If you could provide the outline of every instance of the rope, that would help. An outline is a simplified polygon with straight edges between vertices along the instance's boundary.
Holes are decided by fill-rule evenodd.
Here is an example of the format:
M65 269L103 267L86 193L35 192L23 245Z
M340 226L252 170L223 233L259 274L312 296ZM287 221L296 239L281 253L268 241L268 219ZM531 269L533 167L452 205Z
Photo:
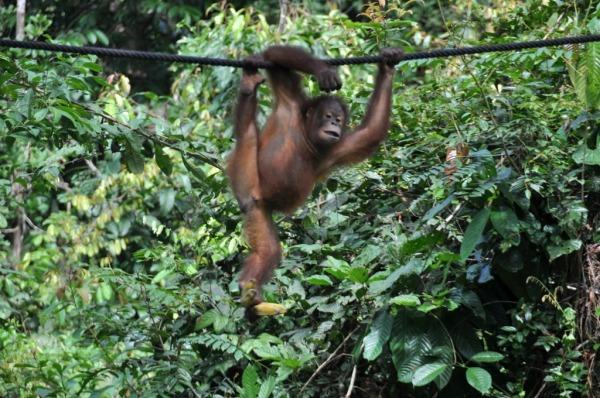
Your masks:
M218 58L191 56L157 52L151 52L101 47L73 46L34 41L21 41L6 39L0 39L0 47L30 49L79 54L90 54L102 57L116 57L154 61L174 62L216 66L271 68L275 65L267 61L249 63L243 60L235 60ZM397 62L413 60L456 56L490 52L513 51L570 44L579 44L600 41L600 34L588 35L551 39L486 45L470 47L438 49L429 51L404 54L398 57ZM385 60L380 55L376 55L323 60L328 64L333 66L346 65L352 65L370 63L379 63Z

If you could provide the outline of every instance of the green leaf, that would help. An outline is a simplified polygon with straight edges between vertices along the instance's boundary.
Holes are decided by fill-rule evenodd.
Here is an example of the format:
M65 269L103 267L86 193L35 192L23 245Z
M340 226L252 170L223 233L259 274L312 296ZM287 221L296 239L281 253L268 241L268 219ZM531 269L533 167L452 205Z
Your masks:
M429 363L431 364L426 364L418 368L414 373L411 381L414 386L423 386L428 384L433 381L436 377L440 376L448 366L447 364L443 363Z
M486 394L491 388L492 384L492 380L491 376L485 369L477 367L469 367L466 372L466 378L468 383L482 394Z
M365 266L374 260L381 256L382 251L380 247L374 245L368 244L361 252L352 262L352 266L355 267L361 266Z
M34 98L34 94L32 89L27 89L25 93L20 96L18 103L17 101L16 107L23 115L27 117L31 117L32 105L31 107L33 96Z
M368 280L369 274L368 276L368 271L365 267L359 266L358 267L354 267L350 268L347 274L348 279L356 283L364 283Z
M563 241L556 245L550 245L546 248L550 257L550 261L552 261L560 256L568 254L580 249L582 245L582 241L578 239L574 239L568 240Z
M426 313L441 307L441 305L436 303L437 304L434 304L430 302L426 302L426 303L419 305L417 309L419 311Z
M58 106L50 108L54 118L54 123L58 123L63 117L69 120L74 126L78 126L81 124L81 120L77 113L65 106Z
M252 365L248 365L245 369L242 375L242 380L243 394L244 398L256 398L259 392L259 385L258 374L256 368Z
M494 228L503 238L512 242L517 246L519 242L519 221L515 213L509 208L503 208L496 211L492 211L490 215L490 220Z
M161 170L165 175L170 176L173 170L173 164L169 156L165 154L163 149L161 145L154 144L155 156L155 160L157 164Z
M101 31L99 30L94 30L96 38L105 46L108 46L109 42L109 40L107 36ZM98 72L102 71L100 67L99 70L95 70Z
M505 357L501 354L496 352L490 351L484 351L476 354L471 357L470 360L481 363L492 363L500 361Z
M291 246L290 249L296 249L296 248L305 253L310 254L317 252L321 249L323 245L318 243L315 243L311 244L299 244ZM328 260L329 258L331 256L328 256Z
M313 285L322 286L332 286L333 284L332 280L327 276L325 275L314 275L307 278L306 277L306 282L307 282Z
M91 62L85 62L81 65L93 72L99 73L102 72L103 68L99 65L95 63ZM108 45L108 43L105 44Z
M86 37L89 43L91 44L95 44L96 42L96 37L93 31L89 31L86 33Z
M213 324L214 330L218 332L224 329L227 325L229 321L229 318L225 315L221 313L217 313L216 312L215 317Z
M407 294L403 295L400 295L390 299L390 303L395 305L409 307L413 307L417 306L421 304L421 302L418 296L411 294Z
M476 316L482 319L485 319L485 311L481 302L478 296L475 292L468 290L463 290L460 299L460 303L471 309Z
M451 337L457 351L463 356L467 358L470 358L477 353L483 351L483 347L475 327L470 322L466 321L467 322L462 322L454 327L451 331Z
M423 270L425 265L421 259L416 258L412 258L408 263L395 270L391 273L383 280L375 280L369 283L369 293L375 295L380 294L385 291L391 288L400 277L413 274L420 274Z
M523 257L523 252L515 247L511 247L507 252L503 253L498 253L495 258L494 263L498 265L508 272L514 273L520 271L525 265L525 260Z
M169 275L173 272L172 271L171 269L164 269L155 275L151 282L155 284L158 284Z
M337 259L331 256L327 256L326 267L324 271L332 275L337 279L342 280L346 278L349 270L350 269L349 265L345 261Z
M126 147L124 155L124 159L127 167L129 171L135 174L139 174L143 173L144 169L144 159L142 155L134 149L129 141L126 142Z
M427 212L423 217L423 221L427 221L434 217L454 200L455 196L454 194L451 194L444 200L429 210Z
M473 218L466 230L463 239L460 250L460 256L462 261L466 260L475 248L481 237L484 229L487 223L490 213L490 208L484 208L477 213Z
M41 121L47 116L48 112L48 108L41 108L43 109L38 109L33 115L34 120L38 122Z
M191 163L189 163L184 155L185 154L181 154L181 158L187 170L191 172L193 176L201 182L206 182L206 176L203 171L198 168L194 167Z
M369 361L373 361L382 353L383 347L389 339L393 323L392 318L388 312L384 310L377 317L372 324L369 333L364 337L363 342L364 346L363 357Z
M430 234L424 235L418 235L405 242L402 246L401 251L403 255L409 256L416 253L420 252L424 252L438 244L443 241L443 234L436 232Z
M579 164L592 165L600 165L600 134L597 138L596 147L595 149L590 149L585 142L578 146L572 157L575 162Z
M208 311L207 311L200 316L196 322L195 329L196 330L202 329L207 327L213 324L215 321L217 314L216 310L212 309Z
M0 229L3 229L7 227L8 225L8 223L5 217L1 214L0 215Z
M274 377L270 376L262 383L258 396L258 398L268 398L271 394L275 388L276 380Z
M74 77L70 77L65 80L68 85L72 88L78 90L84 91L88 91L89 87L87 86L86 82L79 78Z
M440 324L438 320L433 317L400 307L395 319L389 344L392 359L397 372L398 380L404 383L411 383L414 374L421 366L432 363L440 363L448 365L434 381L441 390L448 382L452 373L452 366L454 359L452 345L450 338Z
M589 108L597 108L600 104L600 43L589 43L586 47L586 51L585 58L587 70L587 76L586 99Z
M113 295L113 291L109 283L104 283L100 284L99 289L101 296L103 299L103 301L108 301L112 299Z
M176 192L172 189L167 189L159 192L158 196L159 200L160 209L163 214L168 214L172 209L174 205L175 201Z
M573 62L568 62L568 71L576 93L580 100L585 104L588 109L594 109L600 105L600 44L596 43L588 43L583 51L575 48ZM591 23L595 22L592 19Z

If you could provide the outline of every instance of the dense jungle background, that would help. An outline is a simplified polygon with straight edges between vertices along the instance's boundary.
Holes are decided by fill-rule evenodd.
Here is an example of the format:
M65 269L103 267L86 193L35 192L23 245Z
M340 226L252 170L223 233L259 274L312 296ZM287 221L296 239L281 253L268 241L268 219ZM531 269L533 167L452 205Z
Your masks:
M397 66L391 131L388 140L370 161L337 172L318 185L306 205L291 216L277 215L285 259L266 288L266 299L285 304L288 314L249 323L243 316L236 279L247 248L241 232L241 215L222 170L232 145L233 110L241 69L146 62L0 48L0 397L452 397L600 397L600 391L600 128L600 43L504 53L404 62ZM377 54L381 47L402 47L407 51L600 33L600 2L579 0L259 1L145 0L51 1L0 1L0 37L169 52L238 59L278 42L299 45L324 58ZM339 68L344 84L339 94L349 103L352 125L358 124L373 86L375 64ZM269 87L259 89L261 123L271 104ZM317 82L307 77L304 84L312 94L318 94Z

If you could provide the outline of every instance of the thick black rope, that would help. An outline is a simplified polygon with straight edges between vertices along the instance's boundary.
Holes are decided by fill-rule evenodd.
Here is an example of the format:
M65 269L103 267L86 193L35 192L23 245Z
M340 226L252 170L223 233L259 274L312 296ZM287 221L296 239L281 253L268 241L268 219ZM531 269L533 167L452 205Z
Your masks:
M270 68L274 66L271 62L265 61L250 64L243 60L234 60L226 59L141 51L111 48L71 46L35 41L19 41L7 39L0 39L0 47L19 48L81 54L90 54L105 57L116 57L157 61L187 63L216 66ZM404 54L398 57L399 62L411 60L456 56L480 53L519 50L562 45L571 44L579 44L600 41L600 34L568 37L562 38L488 45L457 48L450 48ZM378 63L383 61L383 56L376 55L323 60L328 64L336 66L343 65L352 65L370 63Z

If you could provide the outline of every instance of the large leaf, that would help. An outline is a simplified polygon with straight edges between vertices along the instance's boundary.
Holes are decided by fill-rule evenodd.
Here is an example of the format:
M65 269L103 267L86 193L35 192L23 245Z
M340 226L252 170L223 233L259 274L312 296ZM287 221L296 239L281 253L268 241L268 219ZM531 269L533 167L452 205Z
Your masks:
M477 367L469 367L466 372L466 377L467 381L470 385L481 393L486 394L490 389L492 385L492 380L491 376L485 369Z
M144 170L144 158L138 151L134 149L132 144L127 140L124 155L124 159L127 167L129 171L135 174L141 174Z
M431 364L426 364L418 368L414 373L412 379L412 384L415 386L423 386L432 382L435 378L439 376L445 371L449 364L441 363L429 363Z
M447 365L434 379L438 388L443 388L449 380L452 373L453 356L452 343L444 328L440 325L439 320L432 316L428 316L412 310L400 309L395 319L393 327L392 337L389 344L393 362L397 372L398 380L404 383L412 383L416 371L424 365L435 363Z
M576 150L573 154L572 157L575 162L579 164L592 165L600 165L600 135L598 135L596 143L596 148L594 149L589 148L586 142L583 142Z
M487 223L490 213L490 208L484 208L477 213L473 218L466 230L463 239L460 250L460 256L462 261L466 260L475 248L477 244L481 238L483 231Z
M572 239L570 240L564 240L557 244L549 245L547 246L547 250L551 261L559 257L573 252L580 249L582 245L582 241L578 239Z
M352 262L352 266L355 267L360 266L364 266L381 256L382 249L378 246L368 244L361 252Z
M404 243L401 248L401 253L406 256L408 256L418 252L423 252L443 241L443 235L437 232L432 233L424 235L417 235L413 237Z
M196 321L195 330L198 330L207 327L211 325L215 322L218 313L215 309L211 309L202 314Z
M187 170L191 172L194 177L199 181L202 182L206 182L206 178L207 178L204 172L200 169L191 164L186 158L187 157L183 154L182 153L181 158L183 163Z
M364 337L363 342L364 346L363 357L370 361L375 360L381 353L390 336L393 323L393 319L385 309L377 317L371 326L369 334Z
M435 206L428 210L426 214L422 217L423 221L427 221L434 217L454 200L455 196L454 194L450 194L446 199L439 203Z
M587 71L586 82L587 80L586 95L587 104L591 108L596 108L600 106L600 43L590 43L586 45L585 62Z
M519 245L519 247L512 247L506 252L497 254L494 260L494 265L499 265L503 269L511 273L515 273L521 270L525 266L524 252Z
M259 392L259 385L258 374L256 368L252 365L248 365L245 369L242 375L243 398L256 398Z
M451 336L455 347L460 354L466 358L470 358L477 353L483 351L483 346L475 328L469 321L461 320L458 324L451 329Z
M328 276L320 274L322 275L313 275L305 279L307 280L305 281L313 285L322 286L333 286L333 282Z
M160 209L162 214L168 214L172 209L175 203L176 192L172 189L167 189L159 192L158 194Z
M570 79L573 85L574 90L581 102L587 105L586 90L586 79L585 68L584 64L578 65L578 61L580 54L578 51L575 51L574 58L572 62L568 63L568 71Z
M568 67L569 75L575 89L575 91L580 100L585 104L588 109L597 108L600 104L600 43L588 43L583 51L575 48L573 60L568 63Z
M478 295L474 291L468 290L462 290L459 299L460 303L464 305L470 309L476 316L482 319L485 319L485 311L481 302Z
M381 294L383 292L391 288L395 283L401 276L405 276L413 274L419 274L423 271L424 267L423 260L416 258L412 258L408 263L395 270L391 273L383 280L376 280L369 283L369 293L375 295Z
M327 260L325 264L326 266L325 271L340 280L342 280L346 278L348 274L350 268L347 262L342 260L337 259L331 256L327 256Z
M348 279L356 283L364 283L368 280L369 274L367 268L360 266L356 266L358 267L354 267L350 268L347 274Z
M269 376L262 384L257 398L268 398L272 393L275 387L276 381L275 377Z
M163 149L161 145L155 143L154 147L155 153L155 160L160 169L164 173L168 176L170 176L173 170L173 164L169 156L165 154Z
M490 220L494 228L504 239L509 241L515 245L519 245L519 221L515 213L509 208L502 208L498 210L492 211L490 215Z

